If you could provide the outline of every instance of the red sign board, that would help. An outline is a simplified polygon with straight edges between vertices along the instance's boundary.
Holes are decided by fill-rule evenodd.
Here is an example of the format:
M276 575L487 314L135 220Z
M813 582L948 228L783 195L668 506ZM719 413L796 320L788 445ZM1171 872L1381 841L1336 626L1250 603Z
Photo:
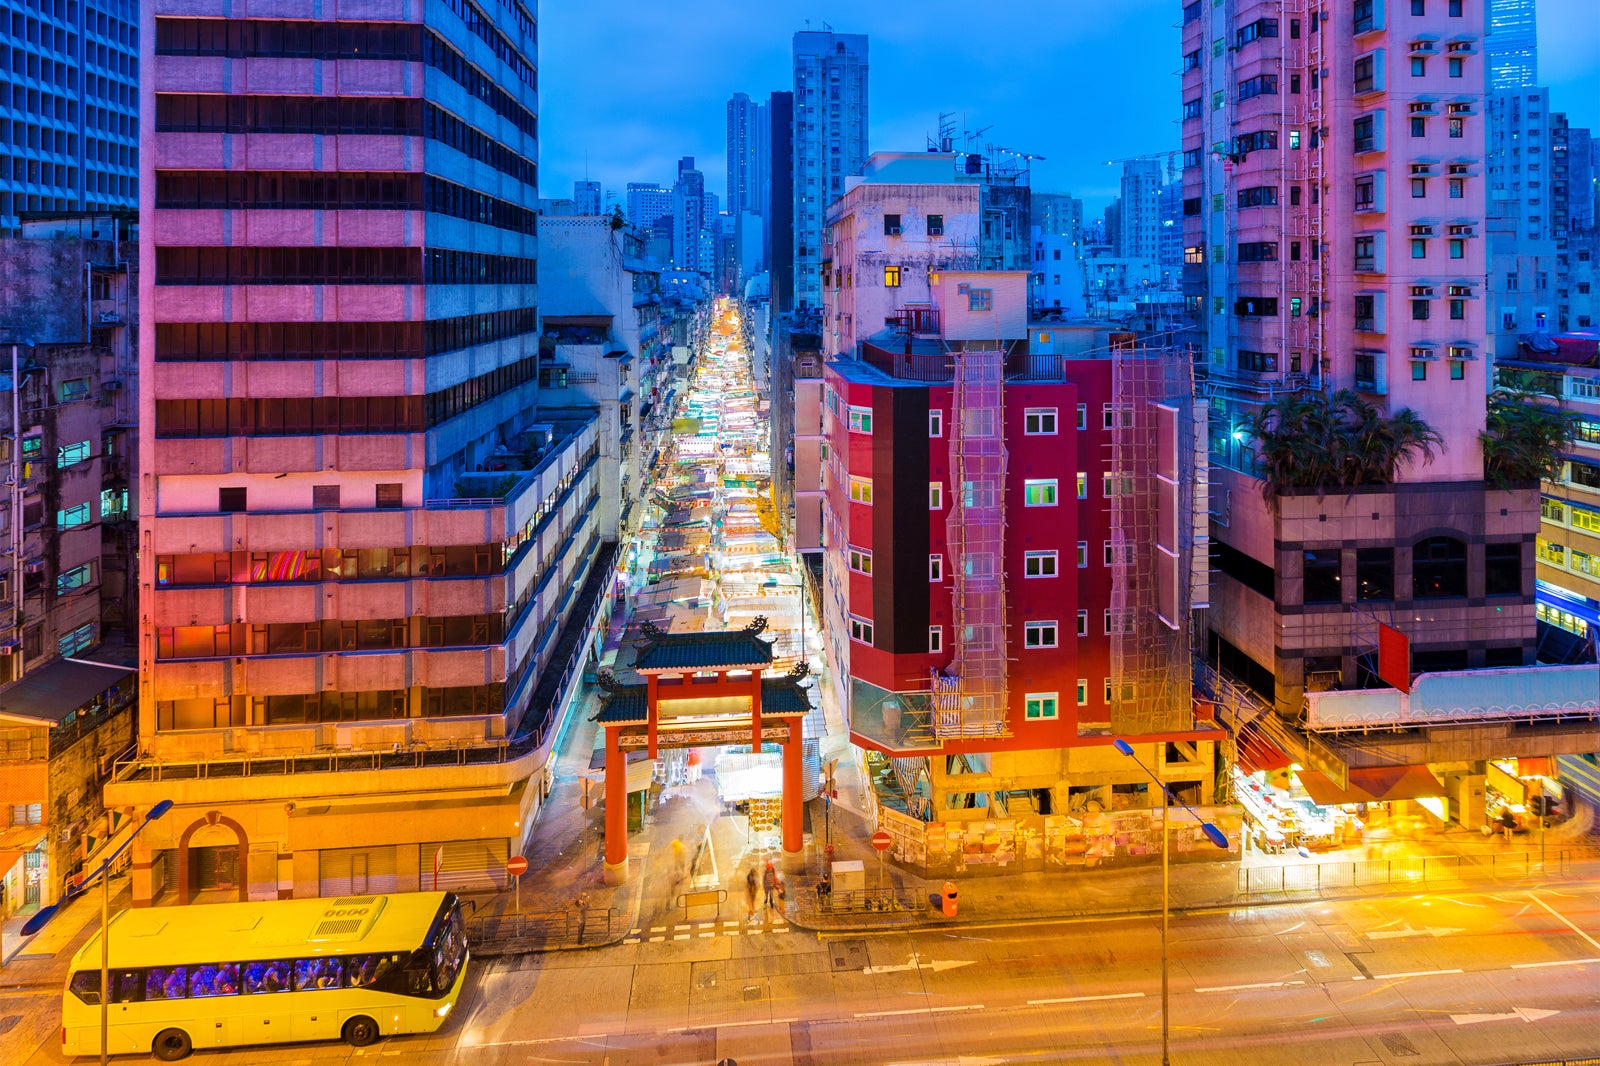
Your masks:
M871 838L872 845L876 850L883 851L889 850L892 844L892 838L885 830L878 830Z
M506 864L506 871L509 876L519 876L525 873L528 868L528 861L525 857L518 855L510 858Z

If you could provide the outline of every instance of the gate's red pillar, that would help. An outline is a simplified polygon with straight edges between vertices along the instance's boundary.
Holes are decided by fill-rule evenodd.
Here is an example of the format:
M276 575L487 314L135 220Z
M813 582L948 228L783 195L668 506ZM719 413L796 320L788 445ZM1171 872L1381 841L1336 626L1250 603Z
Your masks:
M790 735L782 746L782 803L781 822L784 865L788 869L796 869L803 859L802 740L802 718L789 717L783 720L788 727Z
M607 728L605 739L605 851L604 879L607 884L618 885L626 882L628 875L627 812L627 770L625 757L619 745L619 729Z

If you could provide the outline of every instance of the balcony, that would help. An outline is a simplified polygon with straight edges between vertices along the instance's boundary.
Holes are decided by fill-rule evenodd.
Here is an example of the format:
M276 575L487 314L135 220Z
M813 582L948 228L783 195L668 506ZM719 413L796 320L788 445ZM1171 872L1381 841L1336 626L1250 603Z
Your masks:
M864 349L862 361L896 380L935 383L948 383L954 380L955 363L953 355L938 351L889 352L867 344ZM1004 379L1011 382L1035 381L1046 382L1063 382L1068 380L1067 368L1073 357L1058 354L1038 353L1016 350L1004 356Z
M903 336L938 336L940 332L940 315L938 309L928 306L909 306L898 311L888 319L890 327L893 331Z

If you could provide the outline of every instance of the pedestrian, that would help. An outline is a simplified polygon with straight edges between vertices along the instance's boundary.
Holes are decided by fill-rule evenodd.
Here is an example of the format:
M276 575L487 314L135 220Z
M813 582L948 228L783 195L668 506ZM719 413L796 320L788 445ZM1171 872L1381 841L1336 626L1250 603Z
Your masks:
M764 893L764 900L766 909L771 910L774 906L774 895L778 888L779 880L771 861L766 861L762 882Z
M693 784L700 780L702 769L700 751L696 748L691 748L687 755L687 769L688 783Z
M757 871L753 865L747 872L746 885L747 920L754 920L759 885Z
M686 845L678 838L674 838L670 844L673 860L673 876L675 882L681 881L686 873Z

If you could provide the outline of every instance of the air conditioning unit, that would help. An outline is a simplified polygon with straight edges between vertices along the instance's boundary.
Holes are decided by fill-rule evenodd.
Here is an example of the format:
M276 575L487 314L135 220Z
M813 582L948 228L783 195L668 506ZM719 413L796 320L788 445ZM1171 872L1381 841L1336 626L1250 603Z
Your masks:
M121 391L123 387L123 382L119 379L107 379L102 384L103 391L110 392Z
M900 236L902 232L902 228L898 226L885 227L885 234L891 236Z
M117 312L111 311L98 313L98 321L102 324L116 324L120 322L120 316Z

